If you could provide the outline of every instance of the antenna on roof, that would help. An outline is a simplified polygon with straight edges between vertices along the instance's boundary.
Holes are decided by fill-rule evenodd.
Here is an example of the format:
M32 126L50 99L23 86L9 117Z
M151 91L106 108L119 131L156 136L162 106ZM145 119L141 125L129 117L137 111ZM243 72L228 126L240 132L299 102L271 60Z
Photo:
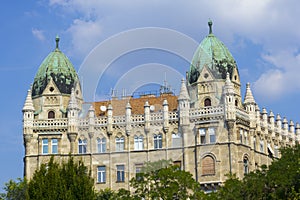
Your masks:
M160 94L169 93L171 93L171 87L172 86L168 85L166 75L166 71L164 74L164 78L163 85L160 86Z

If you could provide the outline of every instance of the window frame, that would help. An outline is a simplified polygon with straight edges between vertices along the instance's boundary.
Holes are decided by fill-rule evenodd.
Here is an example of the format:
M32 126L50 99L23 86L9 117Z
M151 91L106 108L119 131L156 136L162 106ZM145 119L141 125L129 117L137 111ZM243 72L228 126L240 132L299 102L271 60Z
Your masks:
M86 154L87 152L87 139L78 139L78 153L81 154Z
M116 149L114 149L118 152L121 152L125 150L125 137L123 136L119 137L116 137L115 141Z
M210 155L206 155L206 156L202 158L201 162L202 166L202 176L212 176L216 174L216 164L215 164L216 162L214 157ZM206 161L206 162L204 161L208 159L211 159L210 162ZM211 168L209 169L206 168Z
M100 166L98 166L97 169L97 183L106 183L106 166L104 165Z
M105 153L106 151L106 138L104 137L100 138L97 138L97 152L100 153Z
M216 143L216 133L215 128L211 127L210 128L209 126L208 131L209 136L210 144L212 144ZM212 140L213 137L213 142Z
M207 144L206 137L206 128L199 128L198 133L199 131L200 143L201 144Z
M162 134L160 133L158 134L154 134L153 138L154 144L154 149L162 149Z
M116 165L116 169L117 175L116 173L117 177L116 175L117 179L117 182L125 182L125 165L121 164L120 165Z
M144 138L141 134L140 136L135 135L134 138L134 150L143 150L144 148Z
M51 141L51 153L54 154L58 154L58 139L56 138L52 138ZM54 142L55 141L57 142Z
M49 154L49 139L47 138L42 138L42 154Z

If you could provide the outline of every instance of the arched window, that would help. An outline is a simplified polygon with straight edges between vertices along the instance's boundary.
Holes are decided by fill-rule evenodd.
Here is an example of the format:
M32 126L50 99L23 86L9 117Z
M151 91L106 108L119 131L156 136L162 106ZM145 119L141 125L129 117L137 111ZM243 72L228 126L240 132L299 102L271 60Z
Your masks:
M249 172L249 162L247 157L246 156L243 160L244 168L244 174L248 174Z
M142 135L140 136L134 136L134 150L143 150L143 136Z
M205 107L210 106L211 106L211 100L208 98L207 97L204 101L204 105Z
M97 147L98 153L102 153L106 152L106 138L104 137L102 138L97 138Z
M53 111L49 111L48 114L48 119L52 119L55 118L55 112Z
M124 151L125 139L123 136L121 137L116 137L116 151Z
M153 138L154 140L154 149L161 149L162 147L162 134L158 134L156 135L155 133Z
M215 162L214 158L210 156L207 156L203 158L202 161L202 175L214 175L215 173Z

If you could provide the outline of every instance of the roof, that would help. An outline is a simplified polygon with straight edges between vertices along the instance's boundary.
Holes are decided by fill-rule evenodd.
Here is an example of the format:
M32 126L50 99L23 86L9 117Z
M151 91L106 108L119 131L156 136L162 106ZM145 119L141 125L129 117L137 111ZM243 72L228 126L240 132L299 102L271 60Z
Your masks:
M132 115L135 115L144 114L144 106L147 100L150 106L152 106L153 111L156 112L162 110L163 106L163 101L166 99L168 102L169 107L169 111L172 111L177 110L177 104L178 106L177 99L178 97L171 94L161 94L160 96L156 96L152 95L141 96L140 98L132 98L126 97L122 99L114 99L106 101L93 102L93 106L95 110L95 115L98 116L106 116L107 114L107 109L109 104L111 104L113 108L113 115L116 116L120 116L125 115L125 109L128 102L129 102L132 108ZM103 110L100 109L101 106L105 106Z
M212 21L208 21L209 29L209 33L202 41L196 51L193 57L190 68L189 73L189 82L192 83L196 82L204 66L207 66L212 72L216 79L226 79L226 74L228 71L231 77L232 73L234 67L236 67L236 63L233 57L228 49L212 32Z
M32 97L41 95L49 82L52 78L57 87L62 94L71 94L71 90L79 80L77 73L72 64L65 54L60 51L59 47L59 39L60 38L56 37L56 46L55 50L50 53L44 60L40 66L36 75L34 81L32 88Z

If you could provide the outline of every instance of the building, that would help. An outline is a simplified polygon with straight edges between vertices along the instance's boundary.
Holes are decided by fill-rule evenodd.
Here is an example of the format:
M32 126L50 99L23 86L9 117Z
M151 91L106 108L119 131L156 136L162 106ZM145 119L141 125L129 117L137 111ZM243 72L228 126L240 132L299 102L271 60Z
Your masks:
M129 181L141 168L145 162L163 159L171 159L183 169L190 172L206 191L216 190L226 178L225 174L234 173L239 177L263 164L269 165L274 157L280 157L278 149L283 146L293 145L300 140L300 125L269 112L264 109L260 110L252 94L249 83L246 87L246 91L242 99L239 71L235 61L228 49L212 32L212 22L209 21L209 33L203 40L195 53L185 80L181 81L180 96L176 96L166 89L158 95L142 95L137 98L128 97L116 98L100 102L84 103L78 76L71 62L59 49L59 38L56 38L56 49L48 55L39 68L31 88L28 92L23 109L23 133L25 150L24 165L24 174L29 180L42 163L46 163L53 154L58 161L66 159L71 153L76 159L82 159L91 171L97 189L111 188L116 190L120 188L130 189ZM86 113L83 108L89 105L89 109Z

